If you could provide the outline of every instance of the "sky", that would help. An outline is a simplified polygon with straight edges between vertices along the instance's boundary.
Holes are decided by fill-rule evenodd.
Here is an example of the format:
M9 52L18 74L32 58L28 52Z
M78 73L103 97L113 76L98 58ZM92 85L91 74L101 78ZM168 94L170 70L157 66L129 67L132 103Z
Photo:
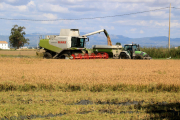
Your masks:
M43 20L66 19L72 19L89 18L109 16L120 15L140 12L169 7L171 2L172 7L180 8L180 0L0 0L0 18L17 19L24 19ZM106 29L109 34L116 35L122 35L131 38L153 37L156 36L168 36L169 28L169 8L165 9L138 14L134 14L130 15L113 17L92 19L76 20L70 20L48 21L28 21L8 20L0 19L0 35L10 35L11 29L15 24L26 27L25 31L26 34L37 33L59 33L61 29L78 29L82 32L86 33L95 31L103 29ZM180 9L171 8L171 38L180 38Z

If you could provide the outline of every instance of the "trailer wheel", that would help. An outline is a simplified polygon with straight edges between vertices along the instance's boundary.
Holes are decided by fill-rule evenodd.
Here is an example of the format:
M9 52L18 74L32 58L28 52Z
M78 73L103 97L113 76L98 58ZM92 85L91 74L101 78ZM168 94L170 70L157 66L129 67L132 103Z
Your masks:
M52 57L52 56L49 52L45 52L43 58L47 59L51 59Z

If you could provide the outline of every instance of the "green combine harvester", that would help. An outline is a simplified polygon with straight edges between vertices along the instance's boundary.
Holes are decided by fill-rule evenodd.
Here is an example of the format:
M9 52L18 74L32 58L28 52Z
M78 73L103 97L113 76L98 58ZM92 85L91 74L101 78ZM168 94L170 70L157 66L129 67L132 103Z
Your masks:
M124 46L124 50L123 50L121 45L112 45L110 37L106 30L104 29L90 33L80 36L79 31L78 29L61 29L60 34L61 35L46 35L43 39L42 35L40 38L39 45L40 50L42 47L45 51L43 55L43 58L50 59L99 59L97 58L106 59L110 58L119 59L151 59L147 53L140 51L139 45L133 44L127 44ZM87 49L84 47L85 45L89 40L88 36L96 34L102 32L104 32L107 38L107 45L93 45L93 53L89 54Z

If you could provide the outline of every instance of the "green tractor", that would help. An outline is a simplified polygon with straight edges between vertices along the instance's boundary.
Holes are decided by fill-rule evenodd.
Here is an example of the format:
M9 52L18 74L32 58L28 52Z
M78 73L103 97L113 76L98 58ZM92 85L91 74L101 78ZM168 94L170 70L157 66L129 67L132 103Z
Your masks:
M138 43L138 45L136 44L132 44L134 43L130 44L125 44L124 46L124 50L120 53L119 58L120 59L144 59L148 60L152 59L147 53L140 51L140 47Z

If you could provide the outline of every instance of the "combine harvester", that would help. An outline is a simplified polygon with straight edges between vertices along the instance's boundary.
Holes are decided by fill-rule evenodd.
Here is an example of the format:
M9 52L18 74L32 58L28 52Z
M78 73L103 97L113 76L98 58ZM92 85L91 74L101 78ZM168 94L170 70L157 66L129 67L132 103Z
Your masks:
M111 58L118 59L151 59L145 52L141 52L139 48L139 45L133 44L126 45L124 46L125 50L123 51L121 45L112 45L110 37L106 30L104 29L90 33L80 36L79 31L78 29L61 29L60 34L61 35L46 35L45 38L40 37L39 47L44 49L45 51L43 58L50 59L106 59ZM95 53L88 54L88 50L84 47L85 45L89 40L88 36L96 34L101 32L104 32L107 38L107 41L108 45L94 45L93 48L93 52Z

